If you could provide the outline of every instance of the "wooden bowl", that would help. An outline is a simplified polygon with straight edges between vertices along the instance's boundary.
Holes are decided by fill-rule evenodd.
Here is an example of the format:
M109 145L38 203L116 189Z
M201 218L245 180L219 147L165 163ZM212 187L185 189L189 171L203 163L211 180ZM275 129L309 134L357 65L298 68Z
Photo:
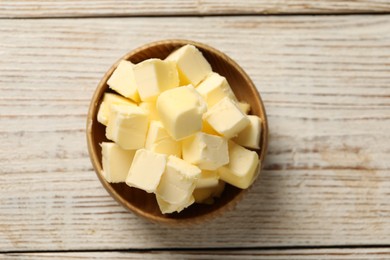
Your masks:
M250 104L251 108L250 114L258 115L262 120L262 128L260 145L261 149L257 151L261 165L264 159L267 150L268 132L266 113L260 96L253 83L240 66L227 56L221 52L213 48L201 43L185 40L164 40L144 45L132 51L124 56L113 65L105 74L97 87L90 104L87 123L87 136L88 148L91 160L98 177L105 188L114 199L127 209L153 222L169 224L188 224L197 223L216 216L220 214L228 209L232 209L241 198L246 191L227 184L220 198L216 199L213 205L194 204L179 213L167 214L165 215L161 213L156 201L154 194L149 194L136 188L132 188L123 183L114 184L106 182L102 174L102 167L101 148L99 144L104 141L108 141L105 136L105 126L101 124L97 121L97 114L104 92L112 92L108 87L107 82L120 60L125 59L134 63L138 63L149 58L157 58L164 59L174 50L186 44L191 44L195 46L200 50L211 65L214 71L226 77L232 89L239 100L244 101ZM261 167L257 171L261 171Z

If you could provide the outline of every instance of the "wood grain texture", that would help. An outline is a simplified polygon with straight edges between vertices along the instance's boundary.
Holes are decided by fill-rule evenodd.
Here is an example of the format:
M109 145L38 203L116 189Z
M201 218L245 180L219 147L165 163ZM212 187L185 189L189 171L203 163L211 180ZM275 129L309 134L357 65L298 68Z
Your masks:
M242 1L226 0L222 1L216 0L163 0L165 1L155 0L142 1L108 0L80 1L76 0L62 0L58 1L50 0L2 0L0 3L0 17L56 17L121 16L168 15L209 15L232 14L313 14L346 13L377 13L390 12L390 2L386 0L337 0L333 1L313 0L256 0Z
M26 20L0 20L0 27L0 204L0 251L45 250L93 250L141 248L187 248L319 245L365 245L390 244L390 174L390 20L388 15L374 16L271 17L146 18ZM236 209L204 225L185 228L166 227L148 223L121 208L104 190L93 171L88 157L85 136L86 116L90 99L102 75L117 59L130 50L147 42L168 38L186 38L206 43L223 51L238 62L251 77L261 94L268 114L270 134L269 150L263 174Z
M71 260L80 259L102 259L107 260L111 259L115 260L128 259L170 259L174 260L178 259L197 259L201 260L216 259L230 260L237 259L244 259L289 260L316 260L320 259L325 260L334 260L338 259L343 260L362 260L366 259L373 260L386 260L390 258L390 249L383 248L361 249L350 249L330 249L280 250L232 250L216 251L212 250L208 251L169 251L163 252L159 251L145 252L77 252L58 253L56 252L40 253L14 253L0 254L0 260L12 260L16 259L21 260L33 260L56 259Z

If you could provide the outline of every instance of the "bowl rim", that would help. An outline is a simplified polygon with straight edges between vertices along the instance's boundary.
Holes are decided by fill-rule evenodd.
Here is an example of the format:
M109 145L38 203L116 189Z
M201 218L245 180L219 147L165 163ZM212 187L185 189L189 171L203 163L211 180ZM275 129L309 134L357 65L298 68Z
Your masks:
M93 131L92 133L94 117L93 116L98 110L98 106L103 95L107 90L105 86L108 79L116 68L121 60L129 60L129 58L141 52L153 47L169 44L179 45L183 46L187 44L191 44L198 48L205 49L220 57L227 62L237 70L245 80L256 96L256 99L259 100L260 112L260 117L263 119L261 140L262 146L260 150L259 161L259 166L256 173L260 175L268 148L268 137L269 135L267 114L259 92L253 82L245 71L232 59L224 53L206 44L192 40L182 39L166 39L164 40L154 41L140 46L127 53L117 60L105 73L98 84L91 99L88 110L86 126L86 133L89 156L95 172L103 186L111 196L121 205L126 209L145 219L155 223L161 223L171 225L183 225L199 223L209 219L213 219L228 210L232 210L243 197L245 193L252 188L259 176L255 180L248 189L243 189L235 196L233 200L227 202L226 204L219 208L201 215L187 218L166 218L146 212L128 202L104 179L102 172L102 167L99 162L101 155L97 154L94 148Z

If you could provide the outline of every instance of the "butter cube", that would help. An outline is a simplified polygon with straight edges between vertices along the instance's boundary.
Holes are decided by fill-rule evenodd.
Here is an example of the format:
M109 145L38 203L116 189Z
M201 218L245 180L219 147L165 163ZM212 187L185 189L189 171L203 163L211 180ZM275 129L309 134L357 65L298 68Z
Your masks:
M118 65L107 82L110 88L114 90L123 96L131 99L136 102L139 102L139 96L134 76L133 71L134 64L125 60L121 60Z
M234 94L232 90L225 77L219 75L218 73L212 72L208 77L197 86L196 90L202 95L206 102L209 109L218 102L225 97L227 97L235 101L238 101Z
M199 168L181 159L171 155L168 158L165 171L162 176L159 184L155 193L166 202L175 205L185 203L191 196L196 185L196 181L200 175L201 171Z
M110 110L111 110L108 123L106 130L106 137L111 140L115 142L124 149L132 150L137 149L144 147L145 140L148 126L148 114L142 109L136 106L126 105L111 105Z
M245 128L232 140L236 142L236 143L240 145L248 148L259 149L261 130L261 120L258 116L254 115L248 115L249 121L250 119L250 124Z
M248 118L239 108L236 103L229 98L225 97L205 113L204 118L210 125L211 127L223 136L229 139L235 136L247 126L250 122Z
M244 189L248 188L253 182L257 176L258 172L259 159L257 153L246 149L238 145L231 141L229 141L229 164L218 169L219 175L222 180L230 184L239 188Z
M196 183L196 189L201 188L208 188L217 186L219 181L219 175L217 171L214 171L202 170L201 174Z
M202 114L207 111L207 106L201 95L190 85L169 90L162 93L157 100L157 110L161 121L168 132L175 140L179 140L191 135L201 130L202 126Z
M104 125L107 126L110 112L110 106L114 104L135 105L136 107L136 103L133 102L128 99L125 98L116 94L110 93L105 93L103 99L102 103L101 103L98 111L97 120Z
M136 152L132 163L127 176L126 180L126 184L131 187L135 187L143 190L149 193L155 192L160 182L161 177L165 169L167 160L167 156L163 154L159 154L145 149L140 149L136 151Z
M172 53L165 59L169 61L173 61L176 63L179 74L180 81L180 85L186 85L191 84L194 86L198 85L208 74L212 72L212 68L203 55L195 46L191 45L185 45Z
M182 149L183 159L189 163L197 165L200 169L209 170L215 170L229 162L228 147L227 140L219 136L211 135L201 132L199 132L194 135L187 138L182 141Z
M213 135L220 136L220 134L213 129L207 121L203 119L202 126L202 127L201 131L208 134Z
M238 106L240 109L244 114L248 114L250 110L250 105L248 103L240 101L239 103L238 101Z
M173 139L168 133L165 129L160 121L151 121L149 125L149 129L147 135L145 143L145 148L154 152L159 153L170 155L174 155L181 158L181 144Z
M144 61L143 61L134 66L134 75L137 85L139 94L142 101L154 100L160 93L169 89L174 88L179 86L179 78L177 70L174 62L159 60L161 59L149 59Z
M176 212L180 212L185 208L186 208L195 202L194 198L195 197L191 196L184 202L180 204L172 204L167 202L157 195L156 197L157 201L157 202L162 213L164 214Z
M196 188L193 193L193 196L196 203L211 204L215 201L214 200L213 198L218 197L220 197L225 187L225 182L220 180L216 186L210 187L200 188Z
M101 142L102 153L102 157L103 175L107 182L114 183L125 182L130 166L133 160L135 154L135 150L125 150L116 144L111 142Z
M196 203L210 204L214 203L213 202L212 196L213 188L198 188L200 189L195 189L193 193L193 196Z
M156 102L154 101L149 101L145 102L141 102L138 106L148 112L150 121L154 120L156 121L160 120L158 114L156 106Z

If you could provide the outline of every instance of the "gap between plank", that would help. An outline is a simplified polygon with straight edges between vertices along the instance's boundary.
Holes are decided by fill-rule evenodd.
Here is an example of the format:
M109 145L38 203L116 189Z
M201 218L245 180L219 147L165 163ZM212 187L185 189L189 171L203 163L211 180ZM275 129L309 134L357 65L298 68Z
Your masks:
M237 251L271 251L276 250L280 251L295 250L313 250L336 249L369 249L390 248L390 244L380 244L376 245L335 245L313 246L289 246L271 247L273 246L265 247L221 247L199 248L191 248L187 247L183 248L144 248L122 249L91 249L69 250L19 250L0 251L0 255L4 254L37 253L82 253L105 252L122 252L135 253L158 252L191 252L196 251L200 252Z
M121 15L120 14L110 15L111 14L103 15L90 15L68 16L67 15L61 16L50 16L28 17L0 17L0 20L33 20L56 19L81 19L116 18L174 18L178 17L189 18L196 17L200 18L205 17L239 17L262 16L264 17L269 16L278 16L282 17L297 16L344 16L365 15L369 16L374 15L386 15L390 14L390 10L388 11L362 12L346 12L324 13L312 13L308 12L296 13L243 13L213 14L170 14L156 15L152 14L138 15L129 15L125 14Z

